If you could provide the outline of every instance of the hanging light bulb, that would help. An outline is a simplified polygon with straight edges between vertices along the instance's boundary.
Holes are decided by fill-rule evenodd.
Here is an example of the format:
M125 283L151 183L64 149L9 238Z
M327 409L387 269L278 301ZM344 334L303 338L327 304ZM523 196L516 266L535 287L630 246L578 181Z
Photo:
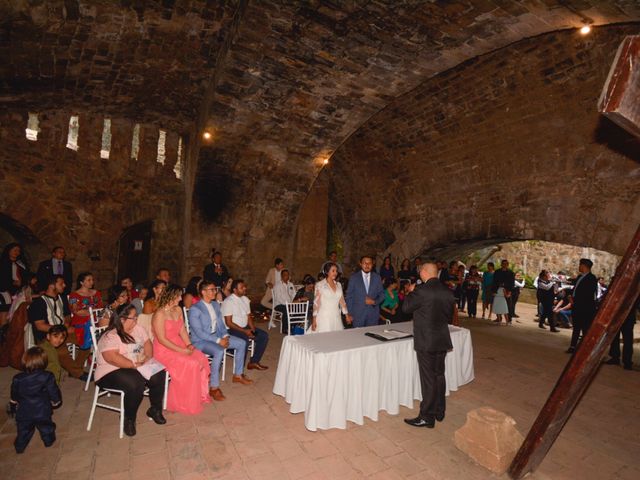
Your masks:
M584 26L580 28L580 32L582 35L586 35L590 33L591 32L591 28L590 25L584 25Z
M212 136L212 134L210 132L206 131L203 134L203 139L207 141L211 140Z

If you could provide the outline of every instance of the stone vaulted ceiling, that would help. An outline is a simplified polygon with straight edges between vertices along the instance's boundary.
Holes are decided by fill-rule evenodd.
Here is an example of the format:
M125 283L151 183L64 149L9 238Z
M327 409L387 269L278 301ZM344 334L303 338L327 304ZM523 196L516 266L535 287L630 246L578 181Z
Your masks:
M192 228L192 238L204 237L203 241L184 244L197 265L211 246L233 245L238 257L272 256L262 249L269 243L279 251L288 251L300 206L326 159L374 115L431 78L470 59L532 36L588 24L596 25L640 21L640 3L636 0L462 0L458 1L346 0L342 1L192 0L0 0L0 108L19 112L55 110L86 112L155 124L183 134L192 140L187 168L197 160L195 182L223 177L228 193L212 199L225 197L228 204L218 210L213 229L204 222L198 208L194 208L193 224L189 226L191 207L187 202L184 231ZM213 133L212 142L200 144L198 139L205 127ZM215 181L203 187L215 191ZM187 200L192 194L187 180Z
M357 127L391 101L433 75L474 56L499 48L522 38L549 31L583 25L584 21L600 24L640 19L640 4L634 0L532 0L528 1L472 0L451 2L429 1L298 1L98 0L88 1L0 0L0 101L4 108L50 109L54 108L85 109L173 126L177 130L188 131L203 110L216 134L214 145L220 156L245 167L260 158L265 170L293 173L308 182L317 173L320 161L330 155Z

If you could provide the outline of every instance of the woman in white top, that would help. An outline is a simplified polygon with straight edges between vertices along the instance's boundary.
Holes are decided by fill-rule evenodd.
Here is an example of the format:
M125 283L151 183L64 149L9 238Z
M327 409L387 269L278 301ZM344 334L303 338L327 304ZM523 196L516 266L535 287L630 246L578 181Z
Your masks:
M346 320L348 324L352 324L352 317L348 313L347 306L344 297L341 284L337 280L338 272L336 264L328 262L324 267L325 279L317 283L315 287L312 325L308 332L326 332L343 330L344 328L341 317L341 313L346 314Z

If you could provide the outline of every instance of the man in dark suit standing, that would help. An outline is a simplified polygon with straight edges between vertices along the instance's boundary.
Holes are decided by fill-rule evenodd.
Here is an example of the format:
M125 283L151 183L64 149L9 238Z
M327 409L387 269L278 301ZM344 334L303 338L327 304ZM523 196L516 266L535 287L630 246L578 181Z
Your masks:
M227 267L222 262L222 257L221 252L215 251L212 256L212 264L206 265L203 274L203 279L209 281L213 282L216 287L223 288L229 277L229 273Z
M65 260L66 254L64 247L60 246L56 246L52 251L52 258L41 262L38 267L37 274L38 288L45 289L52 275L62 275L65 283L64 295L68 295L71 291L73 281L72 264Z
M580 274L576 280L573 293L572 320L573 324L573 329L570 346L566 353L574 353L576 349L581 332L584 339L596 314L597 306L596 300L597 296L598 284L597 279L591 271L593 264L591 260L584 258L579 260L579 270Z
M380 318L380 305L384 300L384 289L380 275L373 271L373 258L369 256L363 256L360 260L361 271L355 273L350 277L345 298L349 312L353 318L353 327L361 327L378 325Z
M436 420L443 421L445 414L445 397L446 393L445 362L447 351L453 348L449 331L449 325L453 320L455 300L452 291L438 280L438 266L433 263L424 263L419 270L420 279L424 282L420 285L413 284L408 287L410 292L405 298L402 309L405 314L413 314L414 330L414 348L416 352L419 367L422 395L419 417L404 420L407 424L418 427L434 428Z
M504 288L505 300L506 298L508 309L508 324L511 324L513 313L512 294L515 287L515 274L509 267L509 261L504 258L501 262L501 268L495 271L493 279L492 290L493 294L495 295L500 287Z

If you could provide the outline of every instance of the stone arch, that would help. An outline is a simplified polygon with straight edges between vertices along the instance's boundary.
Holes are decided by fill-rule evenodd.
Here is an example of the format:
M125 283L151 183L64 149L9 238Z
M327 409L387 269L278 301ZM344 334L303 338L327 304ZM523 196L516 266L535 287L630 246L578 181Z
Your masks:
M589 39L579 38L572 31L561 31L522 41L488 55L472 60L429 80L408 94L398 98L351 136L333 156L331 172L331 212L352 239L358 251L395 252L409 257L436 245L448 245L457 242L539 239L594 248L622 255L640 220L640 142L623 133L616 133L614 141L604 130L611 128L596 112L596 103L618 45L623 37L636 31L635 26L600 27Z
M47 248L40 240L36 234L26 225L7 214L0 212L0 248L3 248L6 244L14 241L20 243L23 247L25 256L31 268L35 267L37 261L42 254L46 252Z

